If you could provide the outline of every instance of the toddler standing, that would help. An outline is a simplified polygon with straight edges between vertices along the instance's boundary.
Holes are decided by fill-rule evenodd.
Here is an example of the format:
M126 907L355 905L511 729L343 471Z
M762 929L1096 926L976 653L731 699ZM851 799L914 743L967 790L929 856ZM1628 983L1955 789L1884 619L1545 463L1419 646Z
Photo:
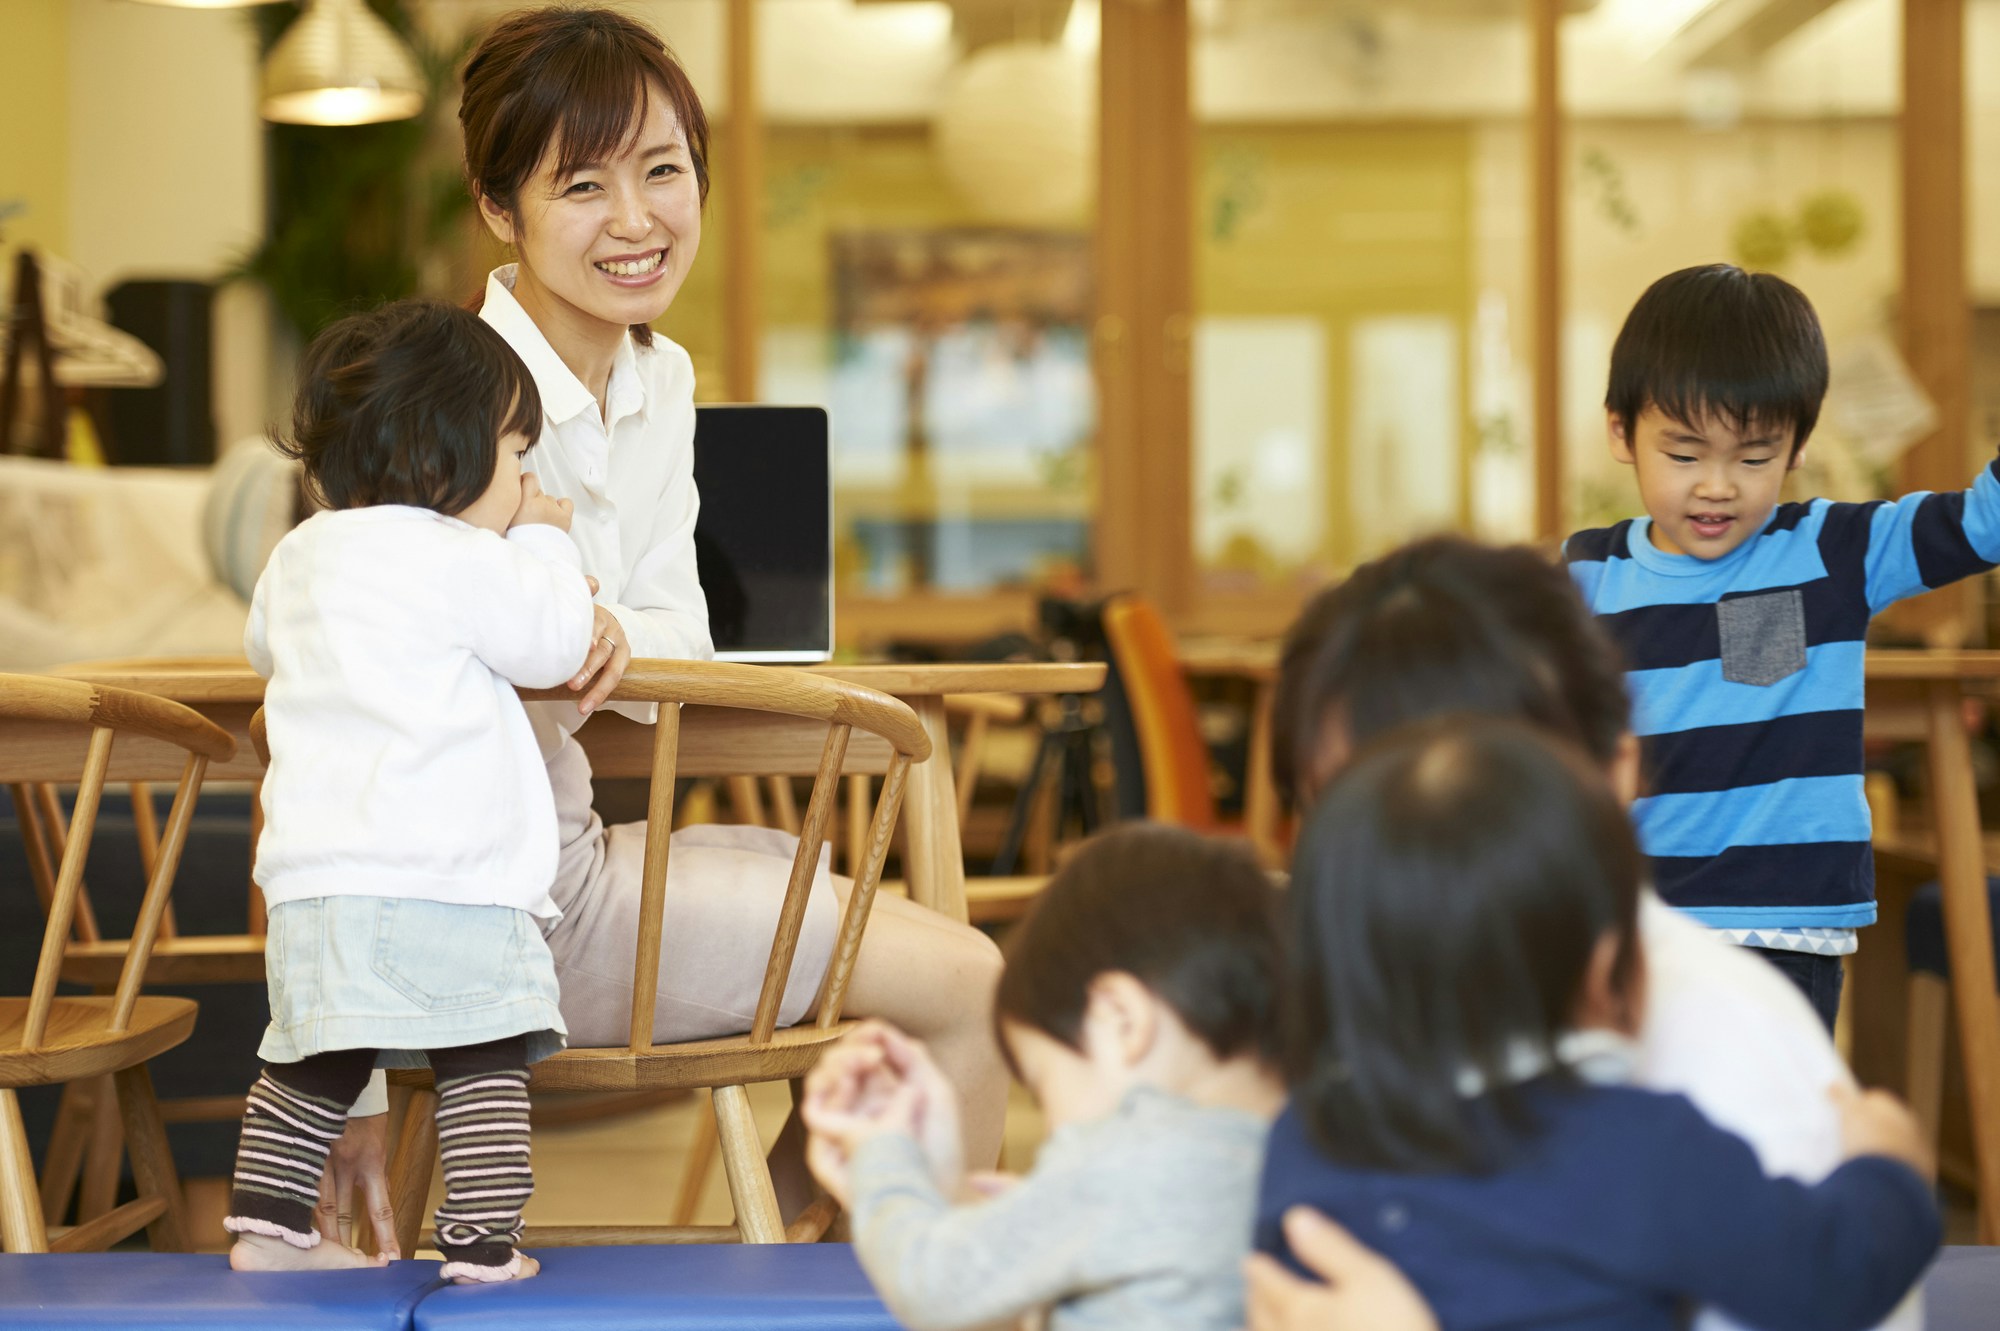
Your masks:
M431 1066L446 1194L435 1221L445 1277L486 1282L534 1274L537 1264L514 1249L530 1190L527 1066L563 1046L553 962L535 918L552 916L557 835L552 793L516 687L557 687L578 670L590 645L593 593L568 534L570 504L548 499L520 464L543 419L535 383L512 349L473 314L437 301L403 301L334 324L305 353L289 451L303 462L308 484L326 507L282 540L256 588L244 644L252 665L269 680L264 707L270 751L255 872L269 907L266 961L272 1019L259 1051L268 1064L249 1095L226 1228L238 1235L230 1260L239 1271L354 1266L370 1260L315 1231L312 1214L328 1152L374 1067Z

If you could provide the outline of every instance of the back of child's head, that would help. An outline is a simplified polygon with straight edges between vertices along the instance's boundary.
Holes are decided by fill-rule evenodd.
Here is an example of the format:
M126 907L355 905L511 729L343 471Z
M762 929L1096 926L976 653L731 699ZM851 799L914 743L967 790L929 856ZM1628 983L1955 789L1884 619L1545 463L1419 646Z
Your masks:
M1351 747L1407 723L1450 712L1520 718L1561 736L1604 765L1613 761L1627 728L1629 705L1617 652L1580 597L1569 573L1527 547L1490 547L1455 536L1414 542L1361 567L1309 603L1287 634L1273 710L1273 769L1281 789L1294 794L1312 786L1316 758L1331 728Z
M1310 1139L1329 1159L1399 1171L1480 1170L1499 1165L1510 1145L1534 1129L1520 1085L1543 1072L1563 1076L1555 1045L1577 1016L1600 939L1616 940L1608 979L1613 996L1630 999L1638 962L1634 937L1641 860L1628 818L1588 757L1518 721L1449 716L1399 730L1361 752L1320 797L1297 850L1287 905L1292 971L1285 1004L1284 1071Z
M1216 1058L1275 1058L1279 957L1276 889L1248 852L1235 845L1165 825L1134 822L1090 839L1064 864L1009 940L994 1011L1005 1051L1008 1022L1037 1031L1078 1050L1092 983L1100 974L1130 974L1167 1005Z
M1703 417L1715 414L1741 433L1756 428L1790 429L1793 452L1806 443L1815 425L1828 384L1829 369L1823 333L1810 301L1797 287L1772 274L1747 272L1730 264L1715 264L1678 270L1653 283L1630 311L1613 347L1605 407L1622 421L1629 440L1639 416L1649 405L1683 426L1698 427Z
M480 498L493 479L501 437L518 432L532 444L541 432L542 408L532 374L500 334L466 309L433 299L407 299L341 319L317 335L302 356L291 434L279 447L302 462L310 492L325 507L342 509L391 504L421 507L456 515Z

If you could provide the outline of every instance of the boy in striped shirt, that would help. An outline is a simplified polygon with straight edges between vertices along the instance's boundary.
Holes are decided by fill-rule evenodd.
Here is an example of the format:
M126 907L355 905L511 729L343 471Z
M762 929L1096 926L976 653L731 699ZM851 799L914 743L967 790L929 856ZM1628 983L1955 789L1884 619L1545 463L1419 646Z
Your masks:
M1786 474L1798 466L1825 394L1829 369L1820 325L1805 295L1779 278L1715 264L1662 277L1635 304L1614 346L1606 403L1613 456L1634 468L1646 516L1571 535L1563 553L1583 596L1622 648L1649 788L1632 810L1662 897L1738 943L1757 948L1800 986L1830 1028L1839 1007L1843 958L1876 914L1862 747L1864 637L1871 617L1893 602L1992 568L2000 559L2000 461L1986 466L1967 490L1862 504L1778 501Z

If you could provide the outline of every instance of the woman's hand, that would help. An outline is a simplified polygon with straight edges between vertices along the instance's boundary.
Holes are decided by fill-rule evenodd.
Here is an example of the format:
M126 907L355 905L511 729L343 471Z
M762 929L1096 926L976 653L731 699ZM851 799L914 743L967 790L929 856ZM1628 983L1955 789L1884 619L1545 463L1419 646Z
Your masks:
M1929 1179L1936 1169L1929 1146L1912 1112L1892 1094L1878 1089L1860 1090L1840 1082L1828 1089L1839 1117L1844 1158L1876 1154L1899 1160Z
M332 1146L321 1181L319 1201L315 1213L316 1227L327 1239L352 1246L352 1214L340 1208L351 1204L358 1186L369 1214L377 1252L386 1260L397 1260L400 1255L387 1181L386 1125L387 1113L349 1118L342 1136Z
M1267 1255L1255 1254L1246 1261L1248 1329L1257 1331L1437 1331L1437 1320L1417 1290L1394 1265L1353 1238L1347 1231L1310 1208L1294 1207L1284 1216L1285 1235L1294 1254L1305 1267L1325 1278L1326 1283L1301 1279Z
M617 619L608 609L600 605L594 607L593 640L589 653L579 672L567 682L572 691L588 688L577 704L579 713L587 716L608 698L624 674L632 658L630 646Z

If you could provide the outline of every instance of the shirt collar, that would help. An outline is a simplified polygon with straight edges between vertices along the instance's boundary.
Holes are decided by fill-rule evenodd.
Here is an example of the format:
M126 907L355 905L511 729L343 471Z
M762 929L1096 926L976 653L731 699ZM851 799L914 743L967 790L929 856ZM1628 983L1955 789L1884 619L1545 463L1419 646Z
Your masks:
M542 331L512 294L518 267L509 263L490 272L480 316L506 339L528 368L541 398L545 417L556 423L566 422L597 406L595 397L551 347ZM629 333L623 340L615 357L608 396L615 400L622 380L636 385L636 367ZM628 409L617 403L613 412Z
M1525 1040L1510 1044L1498 1080L1506 1085L1529 1081L1562 1067L1586 1084L1601 1085L1625 1084L1631 1080L1637 1063L1637 1045L1631 1038L1603 1028L1563 1031L1551 1052ZM1477 1067L1465 1066L1456 1074L1456 1089L1462 1097L1474 1098L1493 1088L1486 1073Z
M649 395L645 392L637 361L637 348L629 332L617 348L607 386L607 428L613 427L624 417L636 411L643 421L649 421L650 404Z
M1652 519L1644 514L1635 518L1629 531L1628 546L1632 559L1648 571L1667 576L1688 577L1705 576L1748 559L1752 548L1771 526L1778 514L1775 506L1761 526L1733 550L1719 559L1705 560L1690 554L1672 554L1660 549L1651 539Z

